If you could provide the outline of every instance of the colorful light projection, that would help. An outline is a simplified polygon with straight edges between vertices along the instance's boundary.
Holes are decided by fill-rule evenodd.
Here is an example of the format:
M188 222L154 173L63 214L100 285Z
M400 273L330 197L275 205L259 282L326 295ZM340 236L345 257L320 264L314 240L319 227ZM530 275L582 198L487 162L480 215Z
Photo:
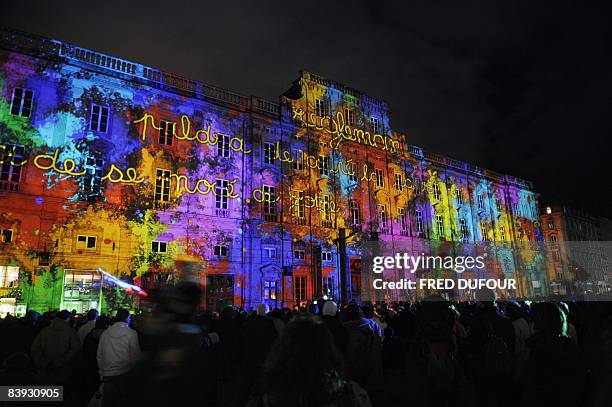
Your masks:
M537 204L534 192L518 185L492 180L475 172L449 165L444 159L413 153L400 135L392 134L384 103L312 77L306 72L298 81L300 97L282 100L279 115L254 115L250 111L165 90L143 79L139 85L95 66L81 67L68 60L58 63L16 52L0 51L0 168L0 184L14 189L0 200L0 227L14 230L14 242L0 249L0 262L14 261L39 286L47 267L74 269L98 267L121 281L137 286L153 276L174 274L178 260L194 263L205 285L217 281L209 276L227 276L231 281L233 303L250 306L267 300L264 285L287 288L273 300L293 304L324 292L336 298L340 297L339 248L337 244L341 228L354 231L346 241L347 259L359 259L365 241L408 242L419 252L432 253L444 251L448 242L495 243L503 247L506 242L535 240ZM11 113L15 89L31 89L34 101L29 118ZM498 262L509 276L534 258L501 251ZM528 295L534 292L528 287L536 275L528 270L523 289ZM85 236L91 247L77 245L78 236ZM17 146L26 148L27 155L17 155ZM18 182L3 179L19 173ZM283 268L291 269L291 276L283 276ZM362 299L374 299L364 289ZM357 288L360 279L348 283Z

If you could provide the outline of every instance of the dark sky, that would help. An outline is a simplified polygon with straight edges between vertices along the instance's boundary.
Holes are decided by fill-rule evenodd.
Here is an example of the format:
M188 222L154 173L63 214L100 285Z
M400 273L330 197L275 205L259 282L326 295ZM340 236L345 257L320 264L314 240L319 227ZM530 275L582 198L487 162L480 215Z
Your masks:
M299 69L309 70L386 100L391 108L393 128L408 135L409 143L484 167L531 180L542 195L542 202L561 202L612 218L611 144L612 44L610 10L591 2L588 9L579 2L491 1L425 1L421 2L349 1L344 2L236 1L40 1L2 1L0 24L61 40L142 63L242 93L276 100L297 76Z

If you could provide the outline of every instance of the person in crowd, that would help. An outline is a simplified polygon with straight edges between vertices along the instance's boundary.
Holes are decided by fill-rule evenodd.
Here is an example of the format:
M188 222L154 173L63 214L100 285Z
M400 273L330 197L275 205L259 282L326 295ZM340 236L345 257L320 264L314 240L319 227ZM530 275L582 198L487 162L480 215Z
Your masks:
M349 304L344 311L344 316L345 320L344 325L347 330L347 341L346 354L347 372L350 378L358 383L367 390L375 406L382 395L381 396L383 382L382 351L382 333L379 332L379 327L369 319L365 317L361 308L355 304Z
M320 407L364 407L371 406L367 393L356 383L352 381L343 373L341 356L335 346L330 333L322 322L316 316L304 314L296 317L287 324L279 340L271 350L265 362L263 370L264 374L261 390L248 404L249 407L274 407L297 406Z
M98 311L95 309L90 309L86 315L86 319L85 323L80 326L77 331L79 339L82 347L86 336L94 329L96 321L98 317Z
M80 346L78 338L75 331L71 328L70 323L71 315L69 311L65 310L58 313L56 317L51 321L50 325L42 330L36 337L31 347L31 355L43 381L49 384L66 385L73 372L74 364L80 350Z
M108 327L108 318L103 315L96 319L95 326L84 338L82 344L82 373L80 391L84 400L88 400L91 396L98 388L100 384L100 377L99 368L97 360L97 352L101 336Z
M101 334L97 351L97 360L101 378L104 384L104 405L112 406L119 405L124 405L126 399L128 395L129 383L127 379L127 375L138 359L140 355L140 350L137 333L129 327L131 317L129 311L123 308L119 308L116 314L114 323Z
M581 394L580 390L584 385L585 372L581 362L577 346L567 335L567 326L565 314L557 303L544 302L533 305L533 318L534 334L525 342L530 351L525 371L523 401L522 406L533 406L542 404L537 400L546 400L547 405L562 406L571 406L580 405Z
M12 354L5 359L0 372L0 382L3 385L41 385L42 384L40 377L35 374L30 357L25 352L17 352Z
M334 301L330 300L324 304L322 311L322 321L330 332L337 348L343 356L345 354L347 346L347 330L338 317L338 306Z

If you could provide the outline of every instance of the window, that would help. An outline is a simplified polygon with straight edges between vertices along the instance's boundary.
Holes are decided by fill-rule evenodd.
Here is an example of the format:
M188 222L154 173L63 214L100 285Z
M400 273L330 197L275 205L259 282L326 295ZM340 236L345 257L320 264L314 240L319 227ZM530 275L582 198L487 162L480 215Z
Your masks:
M274 135L276 134L276 130L274 128L266 127L265 129L266 133L271 134L269 135Z
M505 227L502 225L500 225L499 228L500 240L505 241L506 239L505 231Z
M152 242L151 251L154 253L167 253L167 242L154 241Z
M18 184L21 178L21 170L22 166L26 161L23 156L25 152L24 147L10 144L0 144L0 190L16 191L20 190Z
M423 216L422 211L418 210L416 210L415 215L415 227L417 235L418 236L422 236L423 234Z
M481 223L481 228L482 240L485 241L489 241L488 230L487 225L483 223L482 225Z
M11 243L13 239L13 231L10 229L0 229L0 243Z
M305 191L295 191L296 201L298 202L294 202L295 214L294 212L296 222L294 223L301 225L306 225L306 214L305 199L304 201L305 195Z
M166 121L160 121L159 138L159 144L162 145L172 146L173 142L173 139L175 131L175 123Z
M327 277L323 279L323 293L328 295L329 296L333 296L334 294L334 278L332 277Z
M404 191L403 190L404 185L403 174L399 173L395 173L395 189L400 192Z
M214 255L217 257L227 257L228 255L228 246L224 245L215 245L214 248Z
M376 174L376 186L380 188L384 187L384 170L382 169L377 169L375 170Z
M503 208L503 204L502 200L498 197L495 198L496 205L498 212L501 212Z
M11 114L17 116L29 118L31 116L33 100L33 93L31 90L20 88L15 88L13 92L11 104Z
M264 299L269 300L276 300L277 298L277 281L270 281L268 280L264 282Z
M357 167L354 165L356 164L350 163L352 164L347 164L347 172L350 172L348 176L349 176L349 180L352 182L357 182L358 180Z
M359 227L361 223L360 220L360 210L359 203L356 201L351 201L350 206L350 217L351 225L355 228Z
M0 266L0 288L8 288L12 287L16 285L19 279L19 266Z
M321 215L322 227L326 227L329 228L333 227L331 215L330 206L331 200L329 195L324 195L323 197L322 195L321 205L322 213Z
M552 230L555 228L554 222L553 220L549 220L548 223L548 228Z
M438 183L434 181L433 185L432 186L432 193L433 197L435 200L439 200L441 199L440 190Z
M276 144L270 143L264 143L264 163L267 164L275 164L276 154Z
M379 232L387 235L388 231L388 219L386 211L386 206L384 205L378 205L377 210L378 208L378 212Z
M557 243L558 240L557 239L556 235L552 234L550 236L550 241L553 243Z
M320 167L319 169L320 175L325 176L329 176L330 170L329 172L330 164L329 157L327 156L320 155L319 157L320 163Z
M552 252L554 260L557 262L560 262L561 259L559 250L553 250Z
M444 219L442 215L436 215L435 218L436 225L438 236L441 239L445 238L444 233Z
M229 158L231 155L230 141L230 137L228 135L218 134L217 135L217 156L225 158Z
M165 203L169 202L170 198L170 179L171 173L169 170L157 169L156 171L155 190L155 194L154 198L156 202L161 203Z
M304 169L304 155L302 150L298 149L294 149L293 152L293 158L294 160L292 164L294 170L301 171Z
M477 198L477 206L479 210L483 210L484 208L484 198L483 194L479 194Z
M373 134L380 134L380 122L378 118L376 117L370 117L370 127Z
M304 260L305 258L305 250L299 249L297 249L293 251L294 259L299 260Z
M400 234L403 236L408 236L408 224L407 219L406 212L405 208L398 208L398 222L400 226Z
M277 248L275 247L264 247L263 250L264 258L267 259L277 259Z
M90 124L90 130L98 132L106 133L108 128L109 120L109 108L93 104L92 103L91 111Z
M469 237L466 220L462 218L462 219L459 220L460 231L460 235L461 239L466 239Z
M457 204L459 205L463 205L464 204L464 200L463 191L461 188L457 187L455 190Z
M229 181L222 179L217 179L215 185L215 208L224 210L228 210L228 193Z
M306 276L296 276L294 279L294 286L295 300L297 304L299 304L305 301L306 301L307 297Z
M77 237L77 241L76 248L79 249L95 249L96 247L97 241L97 237L95 236L79 235Z
M101 193L101 175L103 169L104 163L102 159L98 159L91 157L87 157L86 162L83 169L87 172L79 178L80 186L82 191L86 193L95 195Z
M355 125L354 124L354 110L348 107L347 106L344 110L346 122L346 125L351 126Z
M323 117L327 116L327 110L325 101L322 99L315 99L315 112L317 116Z
M322 251L321 256L322 254L322 261L325 262L331 262L332 260L332 252L328 251Z
M276 222L276 201L275 186L263 185L263 210L264 220Z

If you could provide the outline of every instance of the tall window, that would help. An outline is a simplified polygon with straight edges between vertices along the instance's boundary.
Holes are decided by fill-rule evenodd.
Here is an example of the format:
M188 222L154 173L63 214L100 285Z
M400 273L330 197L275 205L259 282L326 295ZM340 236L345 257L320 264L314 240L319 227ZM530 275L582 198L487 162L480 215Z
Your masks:
M361 224L359 203L356 201L351 201L350 206L350 214L351 226L354 228L359 228Z
M264 299L269 300L276 300L277 298L277 281L270 281L268 280L264 282Z
M373 134L380 134L381 129L380 128L380 122L378 118L376 117L370 117L370 127Z
M315 99L315 112L317 116L324 117L328 115L327 112L327 105L323 99Z
M557 243L558 240L557 239L556 235L552 234L550 236L550 241L553 243Z
M408 236L408 224L407 219L406 212L405 208L398 208L398 221L400 228L400 234L403 236Z
M435 180L432 186L432 194L434 199L436 200L440 200L441 198L440 189L438 184Z
M30 90L22 88L14 88L11 103L11 114L17 116L29 118L31 116L33 100L33 92Z
M333 261L333 259L332 252L328 251L322 251L321 254L321 258L323 262L329 262Z
M175 133L175 123L166 121L160 121L159 138L159 144L162 145L172 146L173 142L173 138Z
M379 233L387 234L389 232L388 229L388 218L385 205L379 204L377 208L378 210Z
M294 160L292 164L294 170L301 171L304 169L304 154L302 150L300 149L294 149L293 152L293 158Z
M10 144L0 144L0 190L18 191L18 184L21 178L21 172L22 164L25 163L24 156L24 147Z
M445 238L444 229L444 219L442 215L436 215L435 218L436 225L438 236L441 239Z
M264 220L276 222L276 191L275 186L263 185L263 210Z
M263 248L264 258L267 259L277 259L277 248L275 247L265 247Z
M468 234L466 220L462 218L462 219L459 220L460 231L460 235L461 239L467 239L469 235Z
M357 168L354 163L350 163L352 164L347 164L347 172L349 172L350 170L349 179L352 182L357 182L358 180Z
M495 198L496 205L498 212L501 212L502 210L503 204L502 200L498 197Z
M322 196L321 205L322 212L321 216L322 226L330 228L333 227L332 223L331 212L330 208L331 200L329 195L324 195Z
M499 228L500 240L504 241L506 240L505 229L503 225L500 225Z
M423 221L423 216L422 211L416 209L415 214L415 227L417 235L418 236L422 236L424 231L423 226L424 226Z
M403 174L399 173L395 173L395 189L400 192L404 191L403 190L404 185Z
M304 260L305 258L305 250L299 249L295 249L293 255L294 253L294 259L299 260Z
M384 170L382 169L377 169L375 170L376 174L376 186L380 188L384 187Z
M170 181L171 173L169 170L157 169L156 171L155 190L155 194L154 198L157 203L166 203L170 201Z
M295 300L298 305L307 299L307 295L306 276L296 276L294 279L294 286Z
M457 205L458 204L460 205L464 204L464 200L463 191L461 188L458 187L455 189Z
M90 130L105 133L107 132L109 121L109 108L93 104L92 103L91 111L90 124Z
M344 110L346 122L346 125L351 126L355 125L354 124L354 110L348 107L347 106Z
M482 240L485 241L489 241L488 230L487 225L483 223L481 224L481 228Z
M0 243L11 243L13 240L13 231L10 229L0 229Z
M216 212L215 212L217 216L228 217L228 199L229 181L222 179L217 179L215 185L215 204Z
M306 214L305 199L304 201L305 195L305 191L295 191L294 194L295 198L295 202L293 202L295 221L296 224L302 225L306 225Z
M267 164L275 164L276 154L276 144L270 143L264 143L264 163Z
M93 157L87 157L86 162L83 169L87 172L79 178L80 185L83 192L94 195L101 193L101 175L103 169L104 163L102 159L97 159Z
M323 176L329 176L330 172L330 161L328 156L320 155L319 157L320 163L319 174Z
M333 296L335 291L334 290L334 278L332 277L325 277L323 281L323 286L324 294L326 294L330 296Z
M484 196L483 194L479 194L477 198L477 206L479 210L485 209L484 208Z
M227 158L231 157L230 139L229 135L217 134L217 156Z

